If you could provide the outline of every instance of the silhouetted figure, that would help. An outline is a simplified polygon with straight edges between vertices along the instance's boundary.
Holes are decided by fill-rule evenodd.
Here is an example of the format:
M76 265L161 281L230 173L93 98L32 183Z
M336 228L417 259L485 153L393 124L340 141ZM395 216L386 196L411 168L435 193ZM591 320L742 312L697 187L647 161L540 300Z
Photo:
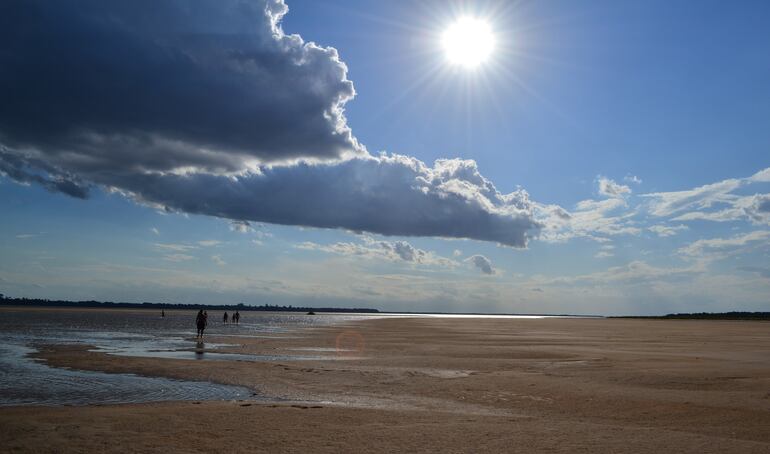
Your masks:
M226 312L224 312L223 319L223 323L226 324L228 323L228 313Z
M165 317L165 312L162 308L161 315L162 318Z
M200 338L204 337L203 336L204 331L206 327L206 316L203 311L204 310L200 310L196 318L197 336L195 337Z
M236 324L239 324L240 316L239 312L236 310L235 314L233 315L233 319Z

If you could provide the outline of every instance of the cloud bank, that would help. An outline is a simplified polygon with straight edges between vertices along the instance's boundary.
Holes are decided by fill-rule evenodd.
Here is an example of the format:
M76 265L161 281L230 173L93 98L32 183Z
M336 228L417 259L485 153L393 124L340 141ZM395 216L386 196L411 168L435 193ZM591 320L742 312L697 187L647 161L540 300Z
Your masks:
M352 134L344 115L344 106L356 93L336 50L284 33L279 23L288 10L282 0L227 1L183 3L169 0L83 1L77 7L43 0L12 0L4 3L0 21L0 157L0 172L19 182L40 184L48 189L84 199L94 184L168 210L227 218L237 223L260 222L373 232L386 235L429 236L476 239L524 248L543 226L534 219L534 207L525 191L502 194L480 174L473 160L439 160L431 167L416 159L397 155L371 156Z

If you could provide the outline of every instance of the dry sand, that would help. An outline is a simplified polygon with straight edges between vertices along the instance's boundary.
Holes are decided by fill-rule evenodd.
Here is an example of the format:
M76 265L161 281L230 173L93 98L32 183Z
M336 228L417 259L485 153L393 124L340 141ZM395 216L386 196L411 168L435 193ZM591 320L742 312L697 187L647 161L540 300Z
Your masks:
M260 354L308 354L307 347L346 348L337 360L265 362L199 361L116 357L88 351L81 347L52 346L40 352L52 365L110 372L126 372L245 385L266 397L287 399L291 402L238 402L162 403L110 406L0 409L0 452L523 452L625 452L770 453L770 322L603 319L542 319L400 318L373 320L303 332L301 339L211 338L207 341L234 343L229 351Z

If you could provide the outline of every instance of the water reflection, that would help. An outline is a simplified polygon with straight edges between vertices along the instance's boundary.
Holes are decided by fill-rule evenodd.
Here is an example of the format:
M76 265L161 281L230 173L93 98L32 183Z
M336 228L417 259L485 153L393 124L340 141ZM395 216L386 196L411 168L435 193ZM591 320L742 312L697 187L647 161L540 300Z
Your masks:
M53 368L26 356L39 344L85 344L95 346L94 350L112 355L199 360L242 361L309 360L334 359L330 356L251 355L216 352L218 348L228 345L201 341L192 345L189 339L194 337L195 312L168 310L162 318L156 312L114 310L110 311L86 310L18 310L3 308L0 320L0 405L73 405L122 403L171 400L242 399L252 396L248 389L201 382L183 381L144 377L128 374L110 374ZM212 336L274 337L298 332L305 328L373 317L366 315L338 314L321 317L308 317L303 315L259 313L246 315L239 325L210 325L206 333Z
M32 359L27 355L35 350L23 345L3 343L0 347L0 406L19 405L75 405L131 403L159 401L206 400L238 400L254 398L253 392L247 388L200 382L138 376L131 374L110 374L49 367L43 363Z
M195 355L195 359L199 359L197 360L203 359L204 351L205 345L204 347L204 342L200 340L196 342Z

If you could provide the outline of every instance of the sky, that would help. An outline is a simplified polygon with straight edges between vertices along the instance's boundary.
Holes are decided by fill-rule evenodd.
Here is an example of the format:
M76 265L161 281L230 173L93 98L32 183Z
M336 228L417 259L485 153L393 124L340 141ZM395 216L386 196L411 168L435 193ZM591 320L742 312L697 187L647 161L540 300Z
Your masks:
M0 10L0 294L53 299L365 307L397 311L642 315L705 311L770 311L770 28L770 3L759 1L529 1L224 0L215 2L82 0L76 4L39 0L8 0ZM488 59L475 67L452 64L443 45L446 29L465 16L487 24L495 43Z

